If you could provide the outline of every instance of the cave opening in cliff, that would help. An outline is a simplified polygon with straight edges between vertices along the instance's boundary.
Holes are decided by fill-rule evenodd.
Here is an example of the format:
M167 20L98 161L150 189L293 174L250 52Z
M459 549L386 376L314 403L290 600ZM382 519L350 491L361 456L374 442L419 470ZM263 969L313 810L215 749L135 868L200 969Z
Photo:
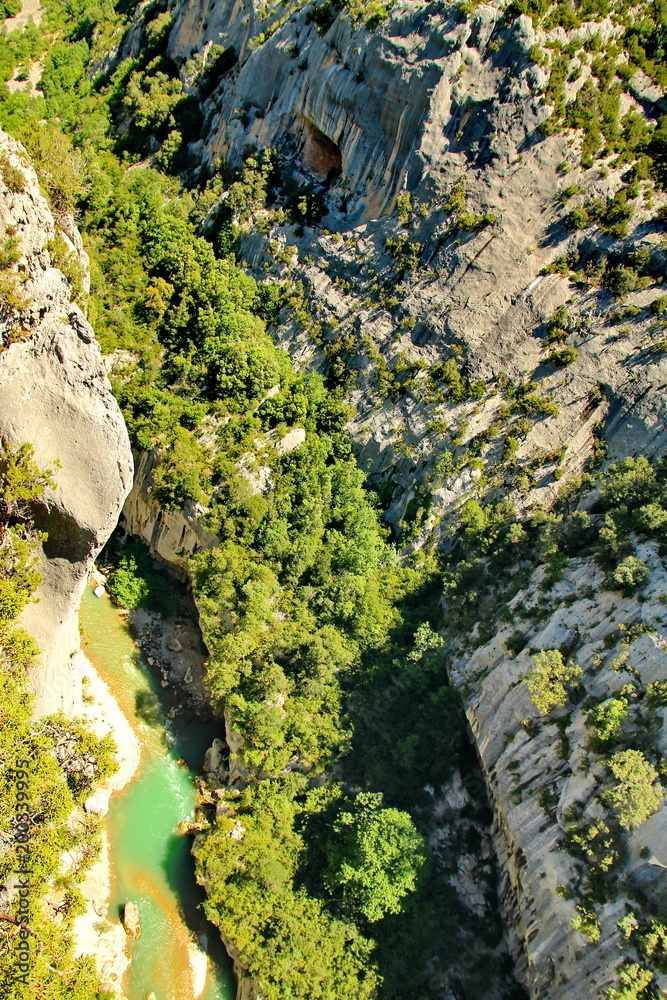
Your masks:
M310 121L304 119L304 133L303 166L318 179L323 181L334 177L340 174L342 170L342 154L338 145L328 137Z

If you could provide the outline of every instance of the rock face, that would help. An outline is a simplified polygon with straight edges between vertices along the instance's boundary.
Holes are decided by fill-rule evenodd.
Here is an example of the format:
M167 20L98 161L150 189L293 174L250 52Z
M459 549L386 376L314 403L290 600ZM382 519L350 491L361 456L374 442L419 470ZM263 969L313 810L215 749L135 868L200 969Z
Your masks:
M661 266L660 231L651 221L657 207L637 204L628 239L616 240L593 227L576 231L566 225L567 210L589 197L606 202L619 188L624 167L606 163L604 171L582 168L576 148L564 134L545 135L539 128L550 112L540 97L549 73L530 58L534 46L563 40L563 30L536 31L527 16L505 22L503 4L483 4L464 20L455 8L435 10L422 2L397 3L379 32L356 28L344 13L320 34L308 3L282 24L251 3L221 3L211 9L201 0L182 0L174 9L169 51L188 77L185 60L204 59L212 44L234 48L238 58L206 103L206 132L193 154L211 165L220 157L235 169L248 148L276 145L303 183L330 176L322 190L326 208L321 228L278 225L264 236L251 229L245 239L247 258L256 273L302 281L320 346L308 338L301 322L284 322L277 332L279 343L300 363L323 366L322 342L352 337L351 367L358 371L358 387L351 395L359 413L352 426L360 462L375 484L394 488L386 518L397 527L431 478L431 525L452 512L463 496L476 490L471 468L450 477L433 475L443 451L466 446L496 421L503 401L492 389L500 371L514 379L529 376L561 412L536 420L517 456L524 461L538 448L548 455L567 445L562 474L577 473L591 452L595 430L601 422L613 455L661 452L667 445L665 399L659 388L667 378L664 352L646 350L652 330L649 308L661 289L636 290L627 300L636 311L630 327L618 321L612 296L584 282L575 287L565 272L544 273L555 261L598 253L640 251ZM415 389L383 399L377 391L377 355L392 370L401 359L426 367L456 356L469 379L485 382L485 400L435 406L424 402L424 372L414 375ZM562 368L546 362L547 319L567 303L569 343L578 353L577 362ZM661 95L646 86L637 97L623 93L621 111L659 116ZM448 200L457 183L464 183L467 212L495 220L490 225L461 227ZM552 503L558 486L544 466L528 502ZM387 242L403 239L416 248L413 264L399 267ZM582 25L577 34L608 36L619 29L607 21ZM575 82L567 82L568 101L590 77L590 66L582 65ZM393 274L397 279L383 295L377 293L378 276ZM401 224L394 211L398 194L410 199ZM275 246L298 250L281 264ZM565 189L581 191L573 201L561 196Z
M161 558L175 576L182 580L188 580L187 566L189 557L198 551L213 547L218 540L207 531L198 520L203 510L195 505L188 505L184 510L164 511L151 497L152 473L159 459L159 448L152 451L139 453L137 461L134 485L125 503L122 513L122 524L131 535L142 538L150 547L153 553Z
M584 863L566 850L565 833L575 825L581 830L606 817L599 791L609 780L600 754L591 751L591 729L585 726L587 710L624 690L630 701L626 725L647 732L651 725L638 699L649 684L667 677L667 611L663 603L667 574L654 542L640 545L636 554L650 567L650 577L641 600L601 589L601 572L592 559L574 560L562 579L545 593L539 588L545 574L541 568L509 604L512 624L455 664L452 679L465 690L467 716L484 771L495 816L495 841L503 875L503 900L517 932L517 961L533 997L563 998L604 996L629 948L616 922L625 915L628 896L639 911L642 893L659 900L667 891L667 802L632 832L620 877L626 889L598 908L600 937L592 943L572 927L576 918L577 890L595 862L594 854ZM524 679L533 667L530 651L556 648L577 638L576 660L584 670L585 700L560 712L557 720L540 721ZM663 756L667 751L666 709L657 709L653 742ZM513 657L504 642L517 626L524 634L527 648ZM667 977L659 975L656 985L665 990ZM544 617L545 600L551 611Z
M113 529L132 480L132 458L123 418L112 394L94 333L78 304L73 302L71 284L54 264L47 244L58 233L86 276L88 262L72 220L60 219L56 224L22 146L0 132L0 150L25 179L18 190L10 190L0 172L0 234L12 233L18 238L21 257L17 264L18 286L24 302L14 309L4 307L0 313L0 399L0 436L15 444L31 442L39 467L61 465L55 472L56 490L47 492L35 513L35 524L49 536L41 554L39 601L27 607L22 622L38 643L42 656L31 677L38 714L76 710L80 704L80 681L74 656L79 646L78 611L81 595L96 556Z
M323 36L307 17L307 6L260 46L256 37L268 27L260 21L255 4L222 3L211 12L204 2L180 2L174 14L175 26L170 38L169 55L182 61L212 42L233 47L239 55L239 68L234 87L220 95L203 153L210 162L219 156L236 166L247 142L261 146L289 142L297 149L306 169L319 179L338 174L337 196L347 198L348 210L355 219L376 218L389 210L407 175L413 185L421 173L420 138L428 121L432 94L442 85L446 66L441 57L452 43L424 18L405 17L391 36L354 30L348 18L338 18ZM240 97L257 110L254 122L246 128L234 114ZM294 51L305 54L297 71Z

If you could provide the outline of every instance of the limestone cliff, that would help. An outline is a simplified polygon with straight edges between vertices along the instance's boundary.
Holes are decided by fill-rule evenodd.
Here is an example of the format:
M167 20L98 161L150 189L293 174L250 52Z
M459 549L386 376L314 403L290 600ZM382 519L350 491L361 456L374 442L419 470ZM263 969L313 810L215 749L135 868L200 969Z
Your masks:
M192 150L205 163L238 167L247 148L277 145L297 180L320 184L326 207L320 226L278 225L264 237L248 230L246 253L255 272L303 283L314 339L286 315L278 338L297 360L322 366L336 345L348 339L349 364L357 373L355 434L360 462L376 484L387 483L393 489L387 519L398 525L428 479L431 527L475 487L470 467L449 477L438 474L437 463L444 450L465 449L497 421L502 402L495 383L501 371L514 379L528 376L561 412L536 421L517 454L524 462L539 448L546 456L567 446L562 473L577 472L592 450L594 429L600 421L615 454L662 450L666 446L664 401L658 387L665 381L664 353L652 350L650 305L661 293L656 286L630 294L634 322L624 327L609 291L601 295L591 280L573 282L567 268L548 272L560 260L642 251L658 273L662 259L660 231L653 221L657 205L637 202L628 237L619 240L592 225L574 230L567 225L567 210L588 197L606 202L620 187L624 166L608 160L602 169L582 167L573 137L540 130L550 111L541 97L549 74L529 56L536 46L620 32L610 21L584 23L575 33L536 31L528 17L505 20L502 4L483 4L465 21L455 9L417 3L394 4L390 20L375 33L356 27L344 13L320 34L310 4L291 12L286 24L261 18L255 5L177 3L168 52L187 69L214 44L233 47L239 59L206 102L205 136ZM433 364L457 356L468 378L485 383L484 399L441 406L428 402L427 373ZM575 365L549 364L546 321L567 302L567 343L579 353ZM637 79L634 91L621 94L621 113L660 114L660 93ZM413 365L411 390L397 386L392 399L377 390L378 354L390 372ZM556 489L549 461L535 468L531 501L551 503ZM461 182L467 214L490 222L471 226L453 205L452 193ZM566 85L568 100L592 77L585 61ZM400 220L394 211L398 194L410 199ZM494 461L492 443L482 457Z
M313 185L323 200L323 217L287 221L264 204L242 222L242 244L254 273L303 289L300 311L285 307L275 336L299 364L320 367L340 357L351 374L357 414L351 426L360 463L386 500L386 518L415 546L441 538L462 500L494 490L521 508L553 503L562 480L579 474L594 450L614 456L662 453L667 445L664 392L667 352L656 325L666 253L655 211L665 202L664 192L645 190L636 200L626 230L568 221L572 208L595 202L608 206L622 187L625 165L609 154L590 167L582 163L581 134L542 128L550 112L543 99L551 78L539 48L623 35L625 28L607 16L566 29L537 30L528 17L505 18L504 3L481 4L470 13L449 5L399 2L379 30L370 32L333 8L327 22L311 4L280 7L228 0L212 6L202 0L181 0L175 4L168 49L190 91L197 93L196 74L215 45L229 50L226 68L204 101L205 131L189 152L203 168L237 170L249 148L275 145L296 182ZM574 877L571 859L560 848L565 815L576 797L593 816L592 778L576 772L586 744L582 709L568 723L569 757L558 760L552 726L530 735L531 706L523 683L529 656L508 657L502 632L489 644L460 650L452 678L460 685L495 810L495 845L505 873L505 901L514 923L517 965L533 997L596 997L609 985L622 952L614 905L602 914L599 945L588 947L572 925L575 904L556 891ZM531 648L547 648L575 622L587 634L582 663L588 667L604 632L631 616L662 615L653 598L640 607L602 593L593 566L581 563L564 576L548 627L524 624ZM664 808L635 837L626 871L642 888L662 880ZM662 93L639 72L619 96L620 113L655 121L664 110ZM594 76L588 56L573 59L563 87L570 102ZM451 360L474 393L439 391L433 371ZM601 268L636 270L636 283L622 292L600 281ZM615 692L616 674L605 669L591 681L600 696ZM536 600L537 578L512 606L517 615ZM665 665L655 642L645 662L664 679ZM545 809L535 800L555 779L557 802ZM554 327L570 351L563 357L552 349ZM659 556L648 553L655 581L661 579ZM533 400L517 404L516 386ZM509 437L515 450L510 462L504 450ZM577 598L584 580L593 596Z
M155 448L151 453L143 452L138 455L134 485L126 500L122 513L122 524L131 535L141 538L160 559L168 566L170 571L181 580L188 580L187 566L189 557L199 550L213 547L218 539L205 530L199 519L204 509L196 505L190 505L183 510L165 511L151 498L152 473L160 457L159 448Z
M79 278L80 292L85 295L87 259L72 219L54 217L39 189L39 182L23 148L4 133L0 133L0 155L5 168L0 171L0 239L16 241L17 262L2 275L12 282L11 294L0 299L0 436L14 444L31 442L40 467L60 465L55 474L57 489L47 492L35 513L36 526L49 534L40 556L41 585L37 602L27 608L23 621L42 652L31 679L39 715L57 710L74 711L80 706L80 679L74 655L79 647L78 618L79 601L95 557L113 529L132 480L132 459L123 418L112 394L94 332L73 297L72 283L54 263L64 257L64 266Z
M458 658L452 677L467 693L467 715L483 767L495 813L495 838L504 877L504 899L523 946L521 961L533 997L559 998L601 996L614 981L613 969L632 953L617 924L625 914L628 897L639 910L642 897L659 900L667 890L667 807L665 803L632 833L622 868L623 889L599 908L599 941L572 930L577 917L577 886L596 869L595 850L585 862L567 849L567 834L606 818L598 794L605 781L605 769L592 748L592 731L586 724L586 711L623 691L631 701L625 731L637 727L646 734L652 729L655 746L663 756L667 750L664 707L656 710L653 725L641 701L649 684L667 677L667 615L663 600L666 582L665 567L654 543L643 543L637 553L652 570L641 600L602 590L601 572L591 559L575 560L560 581L543 592L544 571L540 569L508 605L512 622L488 642ZM577 662L583 667L586 697L558 719L540 722L524 679L533 667L531 652L562 647L575 639ZM517 626L523 632L527 647L516 656L504 644ZM658 988L665 989L665 976L659 975Z

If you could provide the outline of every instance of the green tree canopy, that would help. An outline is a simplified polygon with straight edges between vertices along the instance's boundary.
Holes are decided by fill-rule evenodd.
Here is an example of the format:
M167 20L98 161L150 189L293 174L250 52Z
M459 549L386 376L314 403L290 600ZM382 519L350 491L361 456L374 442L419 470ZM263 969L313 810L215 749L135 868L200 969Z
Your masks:
M609 759L608 765L617 782L613 788L606 793L606 798L615 810L621 825L627 829L631 829L641 824L658 809L664 793L663 787L658 780L658 772L639 750L628 749L615 754Z
M392 808L382 808L383 796L376 793L359 793L350 809L340 812L333 828L336 835L330 846L329 864L325 879L326 888L334 897L339 896L353 914L361 914L370 922L378 921L388 913L398 913L402 908L402 897L414 890L427 862L427 848L408 813Z
M567 699L566 685L572 684L579 680L582 675L582 669L575 663L565 663L560 650L543 650L533 657L535 668L526 678L527 685L531 693L531 700L542 715L547 715L557 707L564 705Z
M47 487L55 488L55 483L52 477L53 469L40 471L33 458L34 450L31 444L25 443L19 446L15 446L0 439L0 530L6 528L10 523L29 520L32 502L41 496Z

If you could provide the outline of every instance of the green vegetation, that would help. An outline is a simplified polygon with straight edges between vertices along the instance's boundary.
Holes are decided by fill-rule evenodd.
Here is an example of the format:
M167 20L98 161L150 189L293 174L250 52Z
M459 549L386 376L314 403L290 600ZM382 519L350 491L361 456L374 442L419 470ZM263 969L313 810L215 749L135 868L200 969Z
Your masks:
M3 0L0 4L0 18L3 19L16 16L16 14L21 10L21 4L20 0Z
M256 283L236 263L238 225L249 227L267 211L303 222L317 218L318 199L292 182L271 150L248 156L239 175L184 185L174 172L187 172L187 143L202 125L197 95L187 96L164 51L170 15L150 7L146 15L146 44L137 57L97 80L87 73L113 32L123 28L123 15L84 2L76 11L50 6L48 24L58 37L45 56L44 98L0 94L0 121L28 146L56 214L77 205L93 266L89 313L105 350L123 350L112 378L135 447L160 451L150 488L166 510L204 502L207 525L221 543L191 560L192 579L209 654L208 679L217 706L224 705L243 743L237 758L252 780L240 797L229 791L225 813L206 816L208 826L198 848L198 872L208 887L208 911L270 997L400 997L407 956L420 955L419 988L431 995L426 970L447 964L446 942L456 926L456 904L444 873L434 868L428 881L422 877L429 860L414 808L413 789L425 781L444 779L456 761L463 727L459 700L447 684L440 641L425 622L437 622L438 570L428 553L403 564L390 544L374 494L367 490L343 428L351 413L334 381L295 372L265 331L286 300L280 286ZM125 607L166 607L155 574L140 545L127 545L110 578L114 598ZM240 471L270 467L270 482L258 493ZM305 430L305 442L290 452L277 447L288 431ZM155 136L161 147L152 165L126 170L146 154ZM57 237L50 249L54 260L67 267L66 244ZM202 94L209 92L214 79L203 70L196 78ZM347 783L339 788L330 775L334 762ZM449 381L470 388L455 366ZM407 367L395 376L399 385L415 375ZM225 184L230 195L211 216ZM208 215L206 239L196 232ZM431 756L434 735L442 754Z
M639 539L665 541L667 465L639 459L613 466L601 481L597 507L579 512L577 491L564 492L560 507L519 517L506 492L528 493L545 464L561 465L563 451L519 457L532 422L559 414L557 405L528 380L498 377L499 417L488 431L466 441L471 409L491 390L471 377L460 345L430 369L399 355L391 368L363 334L314 318L288 274L297 248L268 243L279 280L258 283L244 272L238 259L240 230L316 223L324 207L318 191L295 178L275 150L248 150L240 171L203 176L187 147L201 135L204 103L237 56L219 47L187 64L188 89L165 51L171 15L158 4L144 9L145 45L132 59L96 77L110 38L120 39L135 9L85 0L67 7L48 0L49 47L39 30L8 41L1 65L5 80L19 64L44 54L43 98L0 92L0 122L28 146L56 215L76 206L93 263L89 313L106 351L118 350L113 382L135 447L160 452L150 489L165 510L200 504L218 545L193 557L190 575L210 656L207 676L216 706L225 708L240 744L235 760L248 780L244 790L220 789L202 808L196 867L208 894L207 911L271 1000L401 999L408 965L419 996L436 997L457 935L458 911L447 875L425 847L422 807L459 759L463 728L460 698L447 682L440 599L446 602L443 632L451 642L471 633L481 642L512 616L507 605L535 564L545 566L545 592L575 555L594 554L611 588L638 592L649 571L634 549ZM354 357L363 349L372 363L379 396L395 400L409 392L461 407L453 439L433 475L485 467L480 452L495 441L502 471L480 476L477 496L463 504L441 551L399 557L380 518L381 503L356 465L345 425L351 414L343 394L355 381ZM592 941L597 930L596 899L602 898L620 854L618 826L639 823L659 792L650 749L628 762L624 731L630 728L630 698L620 694L587 714L593 749L609 757L609 818L568 829L569 844L591 871L575 925ZM580 130L584 163L608 149L661 182L662 125L649 132L632 117L617 121L623 71L595 61L592 80L568 106L564 93L569 54L553 50L547 97L555 105L551 126ZM617 251L557 265L565 275L578 263L577 280L605 288L618 298L657 279L656 264L640 251ZM121 554L110 585L122 606L170 608L143 547L134 543ZM541 651L527 680L537 710L545 716L561 706L582 673L566 648ZM370 282L367 304L394 311L400 304L401 280L418 266L424 249L404 232L386 243L388 269ZM330 367L326 376L297 373L266 332L285 308L321 347ZM618 238L627 230L635 194L630 186L607 203L572 206L570 222ZM471 214L462 182L451 191L445 207L460 237L496 223L495 216ZM578 9L520 0L512 9L570 27L584 14L604 13L594 1ZM550 320L546 346L555 365L576 362L567 312ZM419 492L405 511L403 540L418 536L429 513L429 498ZM346 5L352 18L372 26L387 15L388 5ZM77 276L63 239L56 237L49 251L77 290ZM307 16L325 32L343 5L314 3ZM405 191L395 204L400 225L408 227L419 210ZM0 271L15 282L16 247L9 232ZM332 276L355 309L353 288L343 271ZM0 163L7 184L21 185L20 171ZM291 451L280 444L297 429L306 439ZM288 11L264 10L271 31ZM238 109L238 127L248 128L254 109ZM71 795L80 795L77 772L66 769ZM508 642L517 654L526 642L519 629ZM631 966L620 974L623 990L633 984ZM634 32L647 59L648 38ZM46 724L62 736L62 719Z
M456 227L461 230L475 230L484 228L489 225L493 225L497 220L496 214L490 212L476 216L467 210L467 197L463 181L460 181L451 191L446 205L447 211L454 216Z
M20 258L20 252L17 237L7 229L5 238L0 245L0 314L17 313L24 309L27 304L27 300L21 289L21 285L25 278L17 273L14 266Z
M29 444L16 448L0 440L0 710L0 836L4 845L0 854L0 880L5 887L21 877L28 885L27 896L11 890L0 921L0 991L7 1000L22 1000L27 995L38 995L48 1000L104 1000L110 996L100 990L92 960L72 957L71 926L83 903L76 886L98 853L98 821L80 809L95 783L116 770L111 739L99 740L78 723L60 716L36 721L32 716L32 698L28 690L27 671L40 655L31 638L17 623L18 616L31 600L40 581L35 552L37 543L46 537L37 533L31 523L31 509L46 487L53 485L52 470L38 470ZM49 918L45 897L63 889L58 921ZM60 862L64 851L76 861L64 879ZM29 963L19 948L20 941L28 941ZM76 809L76 823L70 820Z
M74 300L80 300L83 295L83 286L84 276L82 267L75 252L71 250L61 234L57 233L55 237L46 244L50 255L53 266L59 268L69 282Z
M328 850L328 867L324 880L329 892L335 898L340 895L344 907L354 916L362 916L372 924L388 913L399 913L402 908L402 899L407 893L412 892L427 860L425 845L408 814L397 810L382 808L382 796L374 793L360 793L354 801L351 811L340 811L333 826L333 842Z
M393 0L383 3L378 2L378 0L322 0L322 2L316 3L308 11L307 20L314 22L320 33L325 33L341 11L348 11L352 20L356 24L363 22L368 30L372 30L386 20L393 5Z
M129 542L123 549L109 578L109 590L116 604L125 609L132 610L142 607L157 611L167 616L176 612L176 603L168 581L163 574L155 570L146 547L139 542Z
M654 979L653 973L635 963L630 963L619 968L619 980L620 990L610 986L607 992L607 1000L643 1000L648 995L646 991Z
M597 749L602 749L618 742L621 735L621 726L623 721L628 715L628 703L627 698L610 698L588 713L586 721L594 730L594 742Z
M0 156L0 176L10 192L16 193L24 189L26 181L24 173L12 164L7 154L3 153Z
M209 896L205 911L227 938L234 941L251 973L260 978L268 1000L281 1000L286 995L334 1000L372 999L378 984L371 960L371 943L350 923L331 915L322 901L304 888L293 887L305 846L298 828L306 817L317 814L325 805L322 795L309 795L305 806L298 803L307 781L294 773L276 782L264 782L249 786L239 795L228 794L227 808L197 851L198 871Z
M533 657L535 668L527 677L526 681L531 694L531 700L541 714L548 715L556 708L564 705L567 699L567 691L566 686L572 685L581 678L583 671L577 664L565 663L560 650L544 650Z
M625 829L631 829L639 825L656 811L663 797L664 791L658 779L658 772L639 750L628 749L614 754L607 763L617 782L606 794L606 799L616 812L620 823Z

